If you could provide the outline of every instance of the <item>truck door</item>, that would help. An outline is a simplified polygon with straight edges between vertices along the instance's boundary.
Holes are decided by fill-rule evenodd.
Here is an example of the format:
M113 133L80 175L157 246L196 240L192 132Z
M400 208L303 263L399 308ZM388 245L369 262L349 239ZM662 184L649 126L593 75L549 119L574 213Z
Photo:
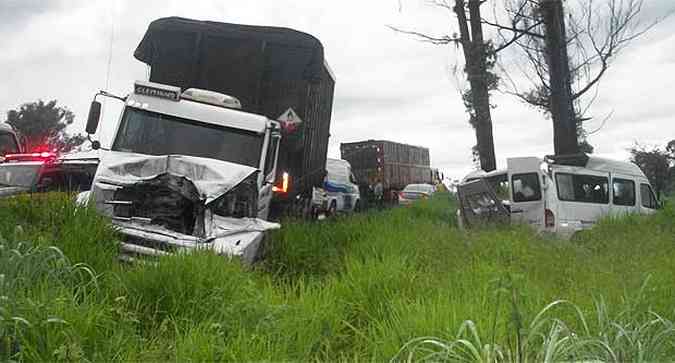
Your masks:
M267 219L269 215L270 205L272 199L274 183L276 179L276 170L279 146L280 134L276 133L271 133L269 139L266 151L262 176L263 179L259 193L258 210L258 218Z
M507 159L508 176L510 188L511 212L511 221L514 223L523 223L531 225L538 229L544 228L545 222L545 204L542 174L540 167L542 161L534 157L525 157L521 158L511 158Z

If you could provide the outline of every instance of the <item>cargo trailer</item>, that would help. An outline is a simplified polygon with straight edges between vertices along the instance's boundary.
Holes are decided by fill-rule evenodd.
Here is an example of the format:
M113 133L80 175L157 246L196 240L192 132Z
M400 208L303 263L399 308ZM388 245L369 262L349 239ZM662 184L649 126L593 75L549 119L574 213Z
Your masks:
M406 185L414 183L432 183L432 172L430 166L429 148L382 140L368 140L358 142L342 143L340 147L342 159L346 160L351 164L353 173L362 189L368 189L379 181L383 184L385 198L393 198L393 192L402 190Z
M150 66L149 81L179 87L183 89L198 88L230 95L240 100L243 111L259 114L282 123L282 135L277 165L277 179L273 204L288 206L285 202L311 199L313 188L321 188L324 178L335 82L335 78L324 58L323 46L319 40L309 34L286 28L234 24L170 17L153 21L134 54L136 58Z

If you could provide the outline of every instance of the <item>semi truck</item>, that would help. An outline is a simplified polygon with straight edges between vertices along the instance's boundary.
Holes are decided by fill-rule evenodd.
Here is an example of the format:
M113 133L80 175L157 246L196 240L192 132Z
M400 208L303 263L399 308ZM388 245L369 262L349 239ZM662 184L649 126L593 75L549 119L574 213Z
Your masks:
M423 147L383 140L368 140L359 142L341 143L340 148L342 158L350 163L353 172L362 190L362 195L367 193L378 182L382 183L385 199L392 200L396 198L396 192L402 190L406 185L416 183L432 183L432 171L430 167L429 149Z
M359 187L356 183L356 179L352 172L349 162L344 160L328 158L326 166L327 174L324 182L323 189L326 194L327 215L333 215L338 212L343 213L357 212L360 211L362 204Z
M78 196L79 203L93 203L99 212L111 218L125 238L121 246L124 258L131 259L138 255L158 256L184 249L207 248L221 254L240 257L244 262L251 263L256 260L267 231L281 227L269 221L274 199L277 205L299 205L309 209L324 178L334 79L323 58L323 47L315 37L291 29L196 21L182 18L164 18L152 22L133 56L151 66L149 81L137 81L130 95L118 96L101 90L93 99L87 124L87 134L94 134L98 127L101 106L98 97L111 97L125 103L109 150L103 150L91 191ZM100 143L94 140L91 145L96 149L101 148Z
M241 101L242 110L280 121L282 134L277 165L278 172L272 204L272 214L276 215L311 208L315 188L320 188L324 178L335 82L335 78L325 59L321 42L311 35L291 29L263 26L240 25L172 17L159 19L151 23L133 56L150 67L149 81L179 87L183 89L196 88L232 95Z

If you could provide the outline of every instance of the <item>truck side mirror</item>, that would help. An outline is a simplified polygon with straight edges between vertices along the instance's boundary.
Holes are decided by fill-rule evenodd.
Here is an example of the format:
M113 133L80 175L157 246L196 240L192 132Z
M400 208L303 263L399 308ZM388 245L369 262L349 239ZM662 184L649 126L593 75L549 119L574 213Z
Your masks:
M90 108L86 128L86 132L89 134L95 134L98 126L101 110L101 103L95 100L91 104Z

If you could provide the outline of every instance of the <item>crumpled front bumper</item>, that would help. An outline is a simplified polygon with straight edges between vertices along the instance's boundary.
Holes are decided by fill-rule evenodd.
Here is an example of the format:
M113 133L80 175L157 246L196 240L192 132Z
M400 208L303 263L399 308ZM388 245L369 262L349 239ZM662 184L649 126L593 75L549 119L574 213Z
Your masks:
M130 261L138 257L159 257L174 253L188 253L198 250L210 250L217 254L240 259L244 264L252 264L259 258L262 246L268 231L280 228L279 224L267 222L259 219L249 218L243 218L232 223L224 223L232 218L219 218L216 222L217 227L209 237L201 238L172 231L160 226L124 221L115 221L114 224L122 235L124 240L121 244L121 258Z

